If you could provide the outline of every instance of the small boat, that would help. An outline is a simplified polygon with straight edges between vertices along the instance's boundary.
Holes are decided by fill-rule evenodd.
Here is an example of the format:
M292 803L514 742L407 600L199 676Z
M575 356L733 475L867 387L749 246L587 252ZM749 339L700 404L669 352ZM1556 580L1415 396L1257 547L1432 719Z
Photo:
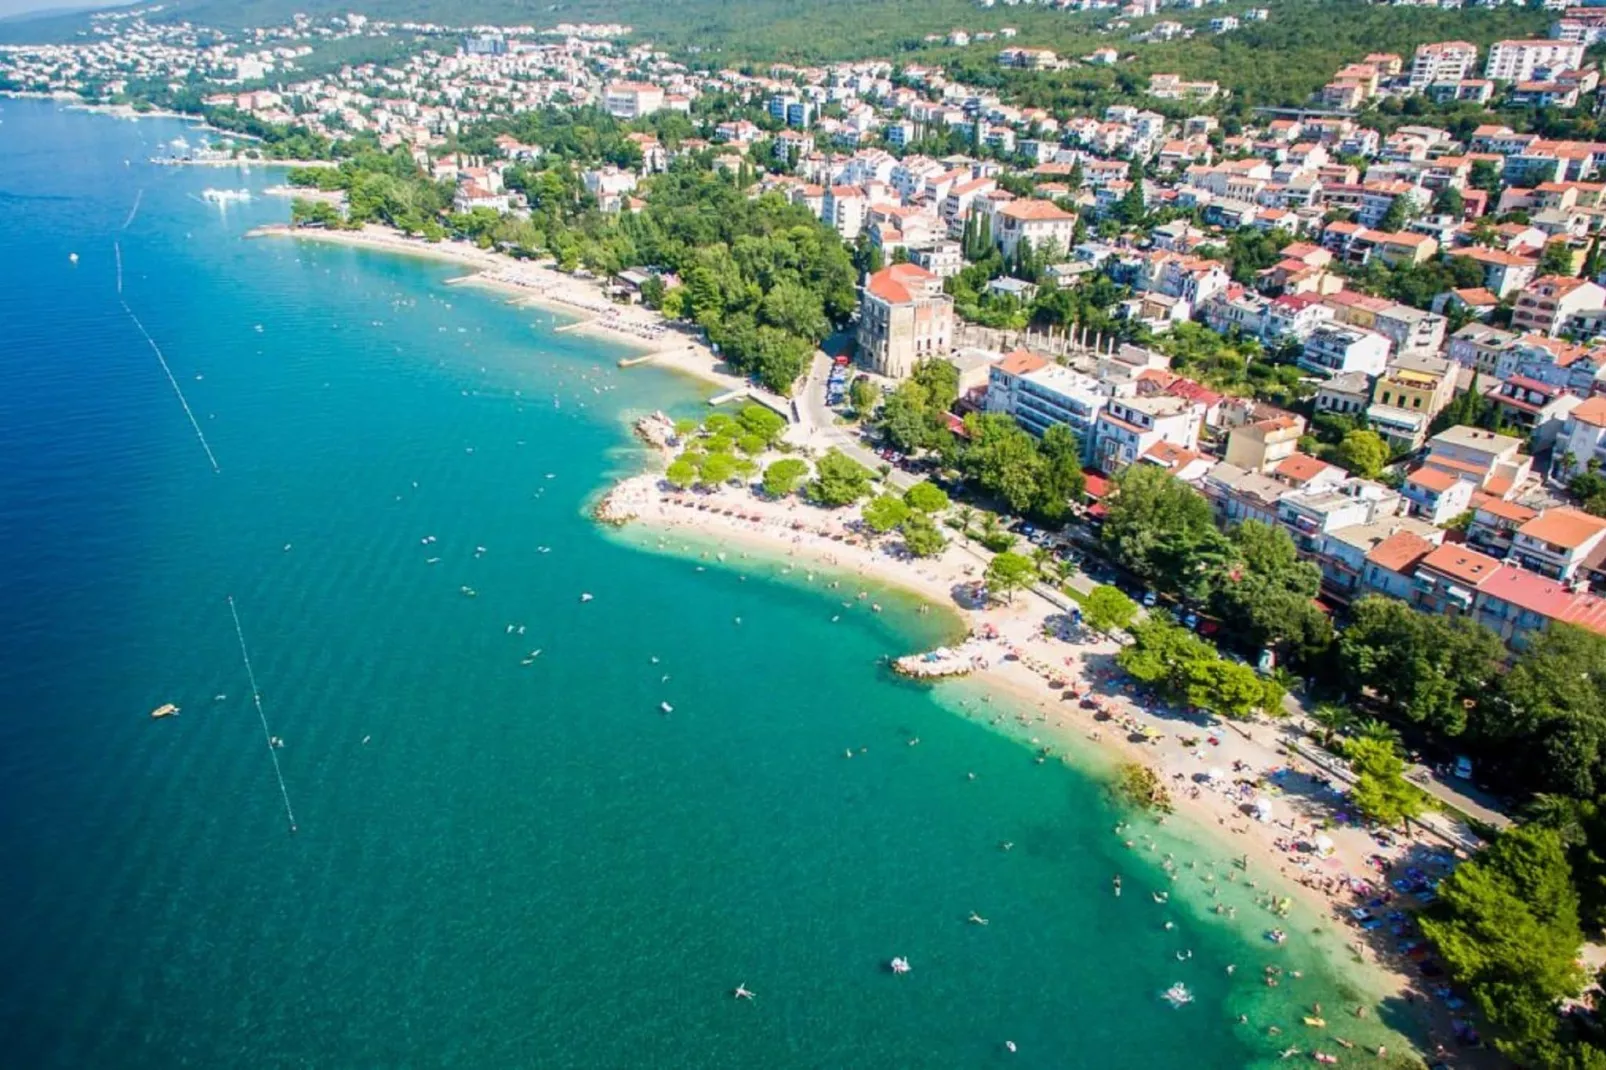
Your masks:
M75 264L78 262L79 258L78 254L75 252L69 254L69 259L71 263Z
M1180 1007L1192 1002L1195 998L1183 982L1177 982L1163 993L1163 998L1174 1007Z
M180 713L180 707L171 703L165 703L152 710L150 716L154 719L158 719L176 715Z
M580 599L581 603L586 603L592 601L594 596L588 592L581 594Z
M1277 944L1281 944L1285 942L1287 938L1286 933L1280 929L1273 929L1265 934L1266 938L1270 941Z
M910 972L911 967L907 959L900 956L892 959L888 965L892 973L901 975Z
M673 706L666 701L660 703L660 708L661 712L668 714L673 712Z
M1317 1016L1304 1016L1303 1021L1305 1025L1315 1028L1324 1028L1326 1025L1325 1019Z

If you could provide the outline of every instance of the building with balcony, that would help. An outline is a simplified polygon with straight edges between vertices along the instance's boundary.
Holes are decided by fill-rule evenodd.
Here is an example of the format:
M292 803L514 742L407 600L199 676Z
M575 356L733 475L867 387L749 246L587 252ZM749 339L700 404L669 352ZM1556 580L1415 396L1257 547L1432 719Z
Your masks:
M867 277L862 290L857 342L859 357L878 373L896 379L907 377L919 360L946 356L951 349L954 323L953 299L942 291L941 278L913 264L893 264Z
M1508 561L1538 574L1566 582L1575 580L1583 569L1586 561L1599 551L1606 537L1606 520L1573 508L1563 507L1546 510L1517 529Z
M1025 429L1039 437L1056 424L1068 427L1076 434L1086 456L1091 452L1097 415L1108 401L1098 380L1024 349L1017 349L989 369L985 411L1007 413Z
M1111 398L1097 414L1091 456L1094 466L1106 472L1113 472L1132 463L1158 443L1169 442L1188 450L1196 450L1203 420L1202 405L1179 397L1161 396Z
M1524 288L1517 299L1512 316L1513 330L1529 331L1553 337L1562 332L1573 317L1606 307L1606 289L1584 279L1568 276L1548 275L1536 279Z
M1317 374L1334 375L1349 372L1361 372L1373 376L1381 374L1388 361L1390 345L1385 337L1373 331L1347 325L1329 323L1319 327L1307 338L1297 363L1302 368Z

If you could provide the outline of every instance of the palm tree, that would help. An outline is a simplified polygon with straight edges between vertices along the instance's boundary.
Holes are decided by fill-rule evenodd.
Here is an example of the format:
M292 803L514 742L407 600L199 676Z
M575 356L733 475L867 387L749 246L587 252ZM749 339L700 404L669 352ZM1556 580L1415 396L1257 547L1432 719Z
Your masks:
M1332 703L1321 703L1311 710L1310 716L1322 730L1322 745L1330 750L1336 736L1355 722L1355 716L1348 707Z
M961 524L961 535L968 539L971 533L971 526L976 514L975 508L967 504L959 507L957 511L957 516Z
M1357 735L1361 738L1389 744L1398 750L1401 740L1400 733L1390 725L1383 721L1376 719L1370 719L1360 723L1357 727Z
M1040 578L1048 579L1048 567L1053 558L1052 552L1045 547L1035 546L1030 555Z

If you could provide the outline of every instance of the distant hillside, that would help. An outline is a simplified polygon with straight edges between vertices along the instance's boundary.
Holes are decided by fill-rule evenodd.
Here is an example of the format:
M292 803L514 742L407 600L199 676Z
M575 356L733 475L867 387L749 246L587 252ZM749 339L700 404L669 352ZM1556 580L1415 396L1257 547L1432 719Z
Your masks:
M1099 29L1113 21L1109 12L1069 13L1036 6L981 8L968 0L560 0L256 0L170 0L160 16L227 28L283 24L298 10L318 17L359 10L394 21L552 25L561 22L622 22L634 27L638 37L676 51L693 49L720 66L779 61L813 63L880 56L907 63L947 63L995 83L1005 77L992 69L999 40L960 49L928 46L922 39L931 33L1017 28L1014 44L1052 48L1072 58L1109 45L1124 55L1117 68L1080 68L1049 75L1008 78L1013 88L1027 87L1036 104L1071 107L1094 91L1131 93L1153 71L1174 71L1187 77L1214 79L1236 91L1241 102L1288 104L1304 102L1341 64L1380 50L1397 52L1408 60L1417 43L1460 38L1482 45L1504 37L1544 35L1551 15L1521 8L1452 11L1367 4L1359 0L1260 0L1272 13L1268 23L1250 23L1235 32L1155 44L1133 43L1130 34L1158 20L1136 19L1129 28L1106 34ZM86 14L0 23L0 41L62 40L85 27ZM1193 25L1239 8L1214 7L1196 11L1166 9L1157 17Z

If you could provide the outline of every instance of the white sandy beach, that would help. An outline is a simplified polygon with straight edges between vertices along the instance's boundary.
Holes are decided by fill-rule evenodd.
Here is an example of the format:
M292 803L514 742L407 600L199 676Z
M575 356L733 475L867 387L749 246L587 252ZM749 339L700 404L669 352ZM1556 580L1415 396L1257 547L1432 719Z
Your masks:
M256 228L249 237L283 237L432 259L472 269L472 273L451 282L488 288L523 302L581 318L558 329L593 334L641 350L653 365L690 376L725 390L747 389L744 378L724 371L720 360L701 340L671 324L657 312L641 306L620 305L606 299L598 279L576 277L532 261L522 260L460 241L431 242L407 236L387 227L369 225L357 230L330 230L279 225Z

